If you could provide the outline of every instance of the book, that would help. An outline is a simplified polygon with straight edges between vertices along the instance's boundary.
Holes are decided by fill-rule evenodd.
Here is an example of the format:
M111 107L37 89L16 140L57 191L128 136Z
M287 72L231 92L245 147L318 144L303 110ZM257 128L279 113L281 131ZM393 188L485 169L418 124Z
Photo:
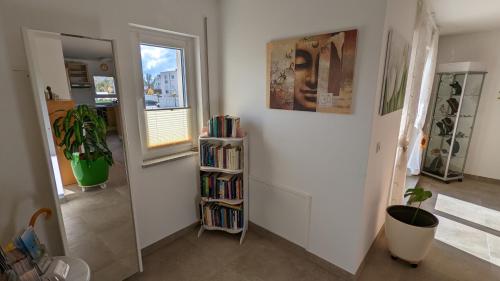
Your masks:
M205 203L203 207L204 216L203 217L203 224L210 227L218 227L236 230L243 228L244 224L243 219L243 205L230 205L220 202L211 202L209 203Z
M210 199L243 199L243 181L241 175L235 175L222 173L218 173L202 172L200 175L200 189L202 197L206 197Z
M211 137L231 137L233 138L238 137L238 133L240 126L240 118L233 116L226 115L222 116L212 116L208 122L208 135Z
M243 168L242 162L243 158L241 146L236 145L232 144L227 144L223 146L217 143L205 142L200 143L200 162L202 166L213 167L217 168L235 170L239 170Z

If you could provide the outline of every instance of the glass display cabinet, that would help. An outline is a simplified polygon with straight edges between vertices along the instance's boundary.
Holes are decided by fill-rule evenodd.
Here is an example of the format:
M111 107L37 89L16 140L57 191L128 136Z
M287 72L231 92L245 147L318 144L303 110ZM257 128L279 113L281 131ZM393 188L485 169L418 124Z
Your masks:
M422 172L425 174L441 180L447 183L454 180L462 181L464 172L466 158L471 138L483 84L486 72L474 71L460 72L440 72L436 74L435 81L434 94L431 100L428 132L429 139L425 153Z

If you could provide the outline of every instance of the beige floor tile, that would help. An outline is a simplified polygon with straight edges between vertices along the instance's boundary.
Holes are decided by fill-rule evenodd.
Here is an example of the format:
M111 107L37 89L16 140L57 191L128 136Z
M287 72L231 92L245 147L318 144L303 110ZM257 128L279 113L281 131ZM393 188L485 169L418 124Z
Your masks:
M163 281L174 280L223 281L227 280L238 281L305 281L342 280L339 276L314 263L303 254L287 244L279 243L250 229L243 245L239 245L239 236L216 232L205 232L198 240L197 229L143 258L145 272L136 275L126 280L139 281ZM475 228L479 225L464 219L457 220L456 216L441 212L443 216L438 233L442 241L435 240L428 256L417 268L412 268L404 261L391 259L387 249L387 243L383 234L377 239L367 256L365 266L359 276L360 281L500 281L500 267L489 262L499 257L500 251L500 242L497 233ZM468 180L461 183L446 184L424 177L419 184L433 190L435 196L424 204L424 208L433 212L439 194L458 199L486 208L499 211L494 204L500 204L500 187ZM448 205L449 211L464 217L469 214L460 209L461 205ZM473 214L478 221L482 220L481 214ZM475 257L471 252L484 258ZM490 261L484 260L487 254ZM468 246L462 250L463 245Z
M61 203L61 207L68 243L70 255L84 259L90 266L93 276L93 280L104 280L108 281L121 280L138 271L138 264L134 230L130 202L130 192L127 182L120 141L114 135L109 141L116 163L111 167L108 183L106 189L97 188L91 189L87 192L81 192L80 188L76 186L67 187L72 193L66 196Z

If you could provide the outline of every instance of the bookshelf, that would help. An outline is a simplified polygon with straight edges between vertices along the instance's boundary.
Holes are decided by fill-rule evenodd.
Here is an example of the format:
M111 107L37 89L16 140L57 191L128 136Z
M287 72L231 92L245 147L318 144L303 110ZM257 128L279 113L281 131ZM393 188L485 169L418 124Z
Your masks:
M204 231L209 230L223 231L229 233L240 235L240 244L242 244L248 228L248 200L249 196L248 185L248 136L234 138L224 137L206 137L200 136L198 142L198 147L200 148L198 189L200 194L200 228L198 234L198 238L202 235ZM216 163L210 166L204 163L204 148L213 146L223 148L227 147L234 148L241 148L239 153L240 159L238 169L234 169L234 165L230 168L220 168ZM232 227L223 227L215 223L207 222L207 216L212 213L207 213L206 208L211 208L210 212L217 210L220 206L230 213L234 210L237 211L241 220L241 226L233 223ZM228 192L231 188L229 187L220 192L216 192L220 181L235 183L241 179L241 190L234 188ZM211 189L207 193L206 181L212 181ZM224 216L235 219L236 214L234 216ZM228 223L226 219L225 223Z
M66 70L67 70L68 81L71 88L91 88L92 86L91 81L89 75L88 68L87 64L81 62L71 61L65 61Z

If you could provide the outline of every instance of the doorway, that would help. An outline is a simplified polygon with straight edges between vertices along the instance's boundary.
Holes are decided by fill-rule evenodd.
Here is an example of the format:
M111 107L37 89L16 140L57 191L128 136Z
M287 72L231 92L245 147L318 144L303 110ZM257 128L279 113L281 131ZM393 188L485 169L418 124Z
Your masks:
M434 80L429 106L423 128L423 138L413 134L414 144L419 146L418 150L407 149L420 159L402 175L426 173L414 183L423 188L432 191L433 197L423 204L424 208L438 216L440 223L437 229L435 247L475 261L474 266L480 266L497 273L500 266L500 203L498 199L500 195L500 174L498 169L500 156L498 145L500 137L497 133L497 121L500 115L498 84L495 79L500 71L498 64L500 56L495 46L500 41L500 24L489 25L493 19L497 19L498 3L486 3L479 5L472 3L450 1L429 2L439 28L439 44L436 61L437 67L432 73Z

